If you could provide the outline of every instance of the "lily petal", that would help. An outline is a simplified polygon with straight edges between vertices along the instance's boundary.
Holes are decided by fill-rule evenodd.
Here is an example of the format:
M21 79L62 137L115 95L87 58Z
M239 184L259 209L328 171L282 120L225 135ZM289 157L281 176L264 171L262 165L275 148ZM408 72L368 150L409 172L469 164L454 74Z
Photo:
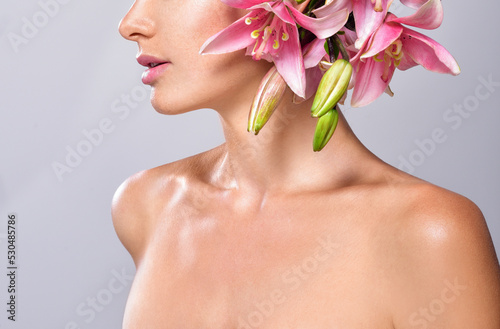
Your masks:
M411 8L413 9L417 9L423 6L428 0L400 0L400 2L406 6Z
M252 31L256 29L255 25L248 25L244 22L246 18L255 16L255 12L250 12L250 13L239 19L228 27L209 38L202 46L199 53L206 54L220 54L235 51L247 47L256 41L251 36Z
M441 0L429 0L419 8L414 14L407 16L399 18L393 15L388 16L386 20L388 22L392 22L404 24L420 28L427 29L434 29L440 26L442 22L444 15Z
M256 5L257 5L270 0L220 0L224 3L232 7L237 8L242 8L246 9Z
M353 11L356 24L358 38L355 44L356 49L361 49L365 43L369 38L379 27L383 22L387 14L388 9L392 2L392 0L382 0L382 11L377 13L374 9L374 5L371 1L365 0L353 0Z
M378 98L387 88L395 70L394 64L390 67L387 81L385 81L381 78L384 72L385 66L384 62L377 62L370 57L366 62L361 62L356 73L356 78L351 102L351 106L358 107L366 106Z
M403 45L404 52L410 56L415 62L421 65L428 70L440 73L446 73L454 75L458 75L460 71L458 64L451 54L441 45L432 39L420 33L407 28L404 28L401 38Z
M261 60L265 60L269 62L272 62L273 60L271 54L265 53L263 53L261 57ZM253 55L252 56L253 51L253 47L247 47L247 49L245 55L248 56L252 57Z
M374 56L389 47L393 42L399 38L403 31L403 27L398 24L390 24L384 23L374 34L368 43L369 45L367 49L361 56L361 58L366 58Z
M398 66L398 69L404 71L413 67L419 65L419 63L415 62L412 57L407 54L404 51L403 54L400 60L400 62Z
M285 27L290 37L288 41L283 43L279 56L272 57L278 71L293 92L299 96L305 99L305 87L306 83L305 75L305 71L297 27L286 24Z
M316 92L320 82L323 76L323 72L317 66L315 67L309 68L305 70L306 78L306 83L305 98L306 100L315 95Z
M319 18L325 17L330 15L343 9L347 9L349 13L352 11L352 0L334 0L329 3L317 9L313 10L314 15Z
M305 101L311 97L315 94L321 80L324 72L318 67L319 62L327 55L324 45L326 41L323 39L315 39L304 47L303 54L305 70L306 80Z
M291 6L292 5L287 5L288 9L291 11L294 18L297 23L301 26L315 34L318 38L325 39L331 36L336 33L344 26L348 19L349 13L347 9L343 9L328 16L316 19L305 15Z
M346 48L353 47L356 40L357 40L357 36L355 32L348 29L344 27L340 30L344 33L341 35L339 35L339 37L342 41L347 50L351 50ZM351 51L358 52L358 49L355 49Z
M277 16L283 21L289 24L295 24L295 22L292 17L288 11L286 6L281 2L277 3L275 0L272 6L269 2L265 2L261 4L256 5L250 8L252 10L259 9L263 9L269 12L272 12Z
M327 55L325 48L325 39L315 39L305 46L303 51L304 65L306 69L311 68L317 66L322 59Z

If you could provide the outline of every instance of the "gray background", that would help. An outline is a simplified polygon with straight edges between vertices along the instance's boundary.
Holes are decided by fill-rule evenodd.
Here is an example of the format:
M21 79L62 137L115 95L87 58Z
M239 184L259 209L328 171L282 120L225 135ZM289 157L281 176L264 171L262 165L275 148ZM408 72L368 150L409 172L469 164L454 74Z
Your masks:
M118 185L133 173L206 150L224 142L217 116L213 111L202 110L174 117L160 116L149 105L149 94L140 82L141 68L135 61L136 45L121 38L117 31L118 22L131 5L131 1L96 1L60 0L58 8L42 9L44 3L54 3L50 0L3 0L0 5L0 67L1 73L0 104L0 265L6 270L6 243L7 214L15 211L18 216L18 321L11 323L6 320L7 277L0 274L0 327L65 329L72 328L119 328L134 267L130 258L115 235L110 216L110 200ZM442 28L427 34L443 44L457 59L463 71L459 78L431 73L419 67L406 72L397 72L392 85L396 96L392 99L385 95L367 108L345 110L346 116L361 140L379 157L396 166L406 161L412 166L405 169L417 176L464 195L476 202L486 216L497 250L500 250L500 168L499 85L493 86L488 96L475 94L481 79L500 81L500 70L497 61L500 45L498 41L500 2L482 1L472 5L469 0L444 1L445 19ZM58 178L52 167L55 162L66 165L66 154L79 146L89 154L79 159L73 159L73 168ZM89 145L84 134L107 122L110 126L102 138ZM428 142L436 128L446 139L432 147ZM14 35L25 39L16 48L8 39ZM461 120L452 110L460 106L467 108ZM26 22L37 23L39 27L30 30ZM419 148L418 143L427 145L426 154ZM397 6L393 12L401 14L402 10Z

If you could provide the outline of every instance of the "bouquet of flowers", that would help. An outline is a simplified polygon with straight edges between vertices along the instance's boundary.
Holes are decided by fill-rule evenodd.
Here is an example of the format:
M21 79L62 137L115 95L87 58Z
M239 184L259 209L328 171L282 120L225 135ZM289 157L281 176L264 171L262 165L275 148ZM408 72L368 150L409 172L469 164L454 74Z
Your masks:
M419 65L431 71L456 75L460 73L460 68L450 53L436 41L406 26L411 26L424 29L434 29L440 26L444 15L441 0L401 0L402 4L414 9L414 13L404 17L398 17L388 11L393 0L220 0L229 6L248 9L249 13L207 40L200 50L202 54L219 54L247 48L246 54L257 60L263 59L275 63L263 79L250 109L248 130L257 134L267 121L282 99L287 86L294 92L294 102L300 102L315 96L311 110L312 116L318 118L313 144L314 151L320 151L330 139L338 122L338 103L343 104L348 90L352 90L351 107L362 107L372 102L385 92L392 96L389 85L396 68L403 70Z

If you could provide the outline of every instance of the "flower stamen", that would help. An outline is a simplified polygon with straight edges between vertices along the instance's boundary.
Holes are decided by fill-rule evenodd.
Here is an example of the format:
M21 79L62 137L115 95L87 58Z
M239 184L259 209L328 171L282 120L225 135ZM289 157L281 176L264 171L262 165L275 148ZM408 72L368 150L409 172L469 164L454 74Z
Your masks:
M374 7L374 11L378 12L382 12L383 10L382 4L382 0L371 0L371 3L375 5Z
M289 35L287 32L283 31L284 27L280 19L275 15L271 15L265 23L261 25L259 29L255 30L250 34L253 39L257 39L252 51L252 55L255 60L260 60L265 53L273 52L273 53L279 49L281 45L280 40L286 41L289 39Z
M400 63L403 56L403 50L402 52L403 45L401 40L397 39L386 48L385 51L379 53L373 56L373 60L377 62L384 62L385 64L383 73L381 77L384 82L388 81L390 69L393 64L396 67L398 67ZM383 58L379 57L383 54Z

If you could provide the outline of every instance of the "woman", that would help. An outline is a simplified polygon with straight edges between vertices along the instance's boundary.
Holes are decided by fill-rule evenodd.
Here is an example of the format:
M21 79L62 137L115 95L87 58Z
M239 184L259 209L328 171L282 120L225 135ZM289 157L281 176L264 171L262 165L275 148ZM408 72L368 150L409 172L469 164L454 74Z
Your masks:
M267 125L257 136L246 132L249 109L262 78L272 66L270 62L252 60L243 50L221 55L200 55L199 50L206 40L248 12L230 7L218 0L137 0L120 24L120 34L139 45L138 63L148 67L142 81L152 86L151 102L161 114L178 114L202 108L212 108L220 115L226 142L212 150L131 176L118 190L113 201L113 218L117 234L135 262L137 271L126 308L123 328L350 328L467 328L500 329L500 270L488 229L480 210L468 199L397 170L377 158L360 143L341 114L334 136L321 152L311 151L311 139L317 122L310 118L312 99L295 105L290 88Z

